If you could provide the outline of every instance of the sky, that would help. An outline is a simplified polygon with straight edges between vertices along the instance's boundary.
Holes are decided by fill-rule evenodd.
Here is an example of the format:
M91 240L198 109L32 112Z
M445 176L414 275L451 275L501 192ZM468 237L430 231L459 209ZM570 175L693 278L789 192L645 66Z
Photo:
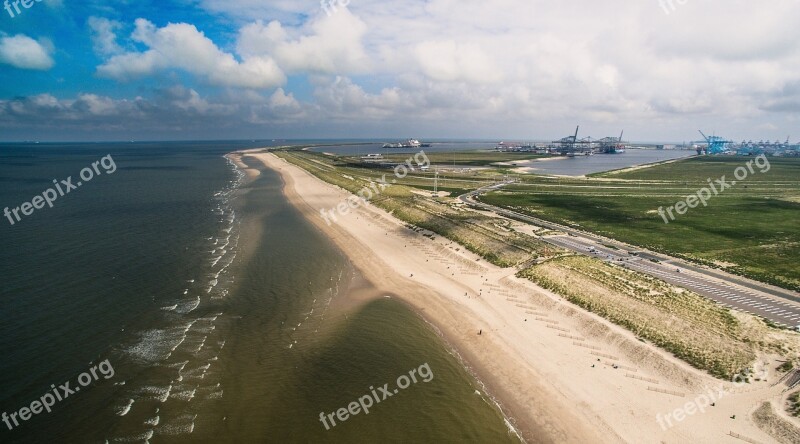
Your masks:
M579 124L582 136L616 136L624 129L627 140L680 142L700 139L697 129L738 141L744 139L800 139L800 0L683 0L213 0L81 0L9 0L0 12L0 141L42 140L46 141L383 138L523 140L549 140L571 135Z

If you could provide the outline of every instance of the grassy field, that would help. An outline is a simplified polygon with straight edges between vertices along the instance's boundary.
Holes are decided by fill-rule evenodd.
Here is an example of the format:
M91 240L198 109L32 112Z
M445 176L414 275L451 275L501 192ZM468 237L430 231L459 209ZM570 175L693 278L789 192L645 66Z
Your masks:
M674 205L708 184L707 179L718 179L724 175L730 182L736 168L744 165L749 158L725 157L702 157L637 170L606 173L583 179L526 178L524 182L481 197L485 202L522 211L537 217L577 227L636 245L724 269L731 272L791 289L800 290L800 196L800 159L770 158L770 170L762 174L758 168L744 180L709 200L706 207L700 205L666 224L656 209Z

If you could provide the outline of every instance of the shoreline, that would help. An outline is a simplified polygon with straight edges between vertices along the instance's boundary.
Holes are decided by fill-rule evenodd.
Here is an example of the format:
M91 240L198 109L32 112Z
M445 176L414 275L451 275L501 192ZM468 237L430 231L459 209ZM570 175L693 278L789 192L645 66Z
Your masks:
M662 430L656 422L656 414L670 412L687 401L649 389L646 381L689 398L720 382L655 347L639 342L635 335L564 302L559 297L513 275L515 270L495 267L440 236L434 241L410 230L391 215L372 206L360 208L329 227L318 214L320 208L331 208L350 194L260 149L231 154L256 158L282 176L285 196L309 221L331 239L375 288L407 303L438 332L507 416L512 418L521 435L528 441L587 442L647 442L660 435L666 442L689 439L722 442L736 442L726 434L733 430L755 439L771 439L752 424L739 421L729 429L721 408ZM728 396L725 404L745 401L737 411L744 417L754 395ZM758 399L763 399L771 390L760 385ZM587 344L582 336L599 344Z
M337 246L350 260L358 275L356 279L368 282L371 288L366 292L362 286L358 300L346 302L338 301L339 308L346 309L359 306L387 295L400 301L421 318L435 333L449 352L453 353L464 368L475 380L488 397L502 413L510 433L522 438L523 442L555 442L564 440L546 438L551 434L515 411L526 411L524 406L514 407L514 398L496 388L502 386L490 370L482 366L470 347L466 346L458 335L454 335L444 318L448 318L449 310L425 305L415 298L408 297L408 288L415 289L414 293L430 294L430 290L421 288L414 281L407 281L390 267L385 264L365 270L365 262L380 262L380 258L370 255L370 260L362 261L353 256L361 257L368 249L361 245L354 249L353 239L345 233L336 230L337 225L327 226L319 216L294 188L296 176L287 173L282 166L292 167L276 157L272 163L263 156L274 156L270 154L252 154L262 150L248 150L248 152L231 153L232 156L251 156L263 162L266 167L272 169L280 175L284 185L284 195L308 220ZM305 175L319 186L329 188L336 193L345 193L333 186L317 179L298 168L296 172ZM398 284L390 285L380 282L382 278L389 278ZM581 423L576 421L569 428L577 430L582 428ZM582 438L586 442L593 437L587 432ZM372 293L373 298L364 299L366 293ZM484 338L489 333L484 329ZM351 215L354 220L357 216Z

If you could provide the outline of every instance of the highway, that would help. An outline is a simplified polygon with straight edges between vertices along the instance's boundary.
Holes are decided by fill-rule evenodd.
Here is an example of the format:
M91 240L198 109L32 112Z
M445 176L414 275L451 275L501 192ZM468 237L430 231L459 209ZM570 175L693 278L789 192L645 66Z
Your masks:
M798 293L749 280L717 270L713 270L675 258L647 251L613 240L481 202L475 199L480 194L498 189L508 184L504 182L479 189L459 196L459 200L467 205L542 227L566 233L562 235L545 236L540 239L553 245L585 255L595 257L657 278L672 284L688 289L712 300L723 306L763 317L778 325L800 329L800 297Z

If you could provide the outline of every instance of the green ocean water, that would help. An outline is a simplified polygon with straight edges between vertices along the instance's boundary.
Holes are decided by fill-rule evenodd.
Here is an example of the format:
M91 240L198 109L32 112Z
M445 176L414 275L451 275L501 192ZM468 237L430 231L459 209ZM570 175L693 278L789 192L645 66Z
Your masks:
M395 298L380 297L361 306L344 303L350 285L361 281L344 256L284 199L279 175L267 170L248 184L222 156L225 152L254 145L246 143L157 143L151 144L27 146L0 147L0 205L18 204L43 190L54 179L76 174L83 166L110 152L119 170L87 185L51 209L36 214L17 225L0 227L0 269L5 284L0 289L0 354L0 411L13 412L38 398L53 385L72 380L92 365L108 359L115 371L113 377L100 380L12 430L0 427L0 442L240 442L244 443L333 442L515 442L500 412L430 326ZM328 429L319 419L320 413L331 414L388 383L391 396ZM399 377L414 369L418 381L393 394ZM424 383L420 367L430 370Z
M243 238L259 235L260 240L241 271L230 309L232 314L240 313L241 317L231 329L238 343L231 346L221 358L232 363L229 373L223 411L227 413L223 434L247 442L514 442L500 414L428 325L400 301L383 297L349 312L335 311L329 308L329 299L345 297L347 282L354 272L333 245L280 196L281 182L276 174L266 169L256 181L245 187ZM387 383L392 392L398 377L426 363L432 374L429 382L418 381L388 398L375 403L368 414L360 413L328 429L319 419L320 412L332 413ZM260 222L247 233L250 216Z

